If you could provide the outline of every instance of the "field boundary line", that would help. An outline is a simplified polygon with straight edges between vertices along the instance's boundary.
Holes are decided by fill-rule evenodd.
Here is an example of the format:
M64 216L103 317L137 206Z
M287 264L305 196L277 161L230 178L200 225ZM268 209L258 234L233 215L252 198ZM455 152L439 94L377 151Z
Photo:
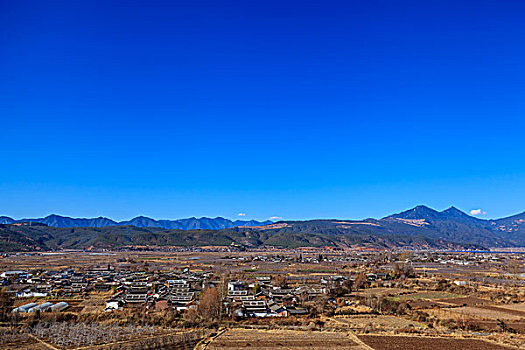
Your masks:
M358 338L358 337L353 331L349 330L347 330L348 334L349 337L355 342L359 345L363 347L368 350L375 350L375 349L368 345ZM337 323L342 324L348 327L348 324L339 320L335 318L331 318L331 320L335 321Z
M463 334L451 334L429 335L425 335L419 334L414 336L414 335L409 333L399 334L384 333L378 332L380 333L372 333L362 334L365 335L379 337L394 337L407 338L405 337L424 339L436 339L459 340L465 340L463 341L473 340L491 344L499 346L510 350L516 348L514 345L501 343L489 338L482 338L474 336L466 336ZM371 350L376 350L370 347L369 347Z
M34 339L45 346L46 347L50 349L57 350L59 350L59 348L57 348L48 343L43 341L37 337L31 334L27 334L30 335L28 336Z
M175 336L183 334L174 330L174 332L170 332L166 333L149 335L145 337L138 337L130 339L126 339L102 344L89 345L72 348L75 350L79 350L100 349L104 349L104 347L113 346L113 345L132 344L139 341L152 339L160 337Z
M367 344L363 341L356 335L355 336L354 332L348 332L348 336L355 342L363 347L368 350L375 350L374 348Z
M368 345L358 338L358 336L351 331L348 331L348 336L355 342L363 347L368 350L375 350L375 349Z
M224 329L219 329L217 333L213 336L209 337L206 337L199 342L195 347L196 350L203 350L207 349L208 345L210 344L217 338L224 333L227 329L228 328L222 328Z

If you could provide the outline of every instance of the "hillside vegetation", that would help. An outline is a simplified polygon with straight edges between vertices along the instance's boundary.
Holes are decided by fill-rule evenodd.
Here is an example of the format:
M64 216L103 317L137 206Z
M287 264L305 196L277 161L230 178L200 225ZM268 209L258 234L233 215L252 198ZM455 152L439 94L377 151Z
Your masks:
M0 250L7 251L107 248L112 249L130 246L225 246L234 244L246 248L269 246L292 248L307 246L327 246L344 248L355 246L363 246L383 248L402 247L452 249L481 249L489 247L506 247L525 246L525 213L497 220L484 220L472 217L453 207L440 212L421 205L407 211L380 219L368 219L361 221L334 220L286 221L264 225L242 226L214 229L167 229L142 225L119 225L99 227L54 227L39 223L24 224L18 223L0 224Z

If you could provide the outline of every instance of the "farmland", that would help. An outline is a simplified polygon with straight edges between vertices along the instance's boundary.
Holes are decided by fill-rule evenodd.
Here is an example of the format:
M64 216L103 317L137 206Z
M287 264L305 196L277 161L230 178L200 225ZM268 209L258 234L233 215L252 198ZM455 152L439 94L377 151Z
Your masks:
M479 340L471 339L456 339L448 338L426 337L392 336L363 335L358 337L365 343L375 350L425 350L448 349L477 350L508 350L508 348L503 346Z
M452 313L456 313L462 315L474 317L482 319L495 320L499 319L506 320L518 320L525 319L525 315L523 312L519 312L512 310L498 307L488 306L477 307L471 306L464 306L466 307L452 308L454 309L446 308L442 309L443 311Z
M375 331L397 331L405 329L422 329L426 328L426 325L415 321L391 315L365 315L343 316L336 316L331 318L330 321L335 321L334 325L337 326L342 324L349 328L358 332Z
M311 349L315 350L334 349L341 349L364 350L365 348L358 344L349 336L343 333L310 331L311 332L300 331L278 330L260 331L262 330L235 329L227 331L215 339L207 348L211 350L228 349L244 349L248 348L261 349Z
M251 251L208 247L193 250L155 251L148 250L104 252L77 251L71 252L7 254L0 258L0 270L5 272L2 295L8 306L0 330L2 337L0 348L39 349L67 349L81 347L88 349L159 349L170 347L204 349L278 348L383 349L448 349L452 346L467 349L519 349L525 347L525 293L523 276L506 272L508 264L522 266L524 255L427 252L334 251L318 249ZM64 310L50 312L43 307L62 304L68 304ZM42 307L41 311L28 312L26 305ZM23 313L12 313L19 308Z

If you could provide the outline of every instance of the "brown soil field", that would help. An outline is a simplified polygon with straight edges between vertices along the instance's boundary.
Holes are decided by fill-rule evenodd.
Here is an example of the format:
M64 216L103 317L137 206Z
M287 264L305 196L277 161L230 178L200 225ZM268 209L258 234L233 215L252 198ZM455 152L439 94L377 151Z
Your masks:
M82 306L72 306L74 307L70 307L65 311L69 312L74 313L81 313L83 311L84 307Z
M105 300L102 296L98 296L92 295L90 298L86 299L79 304L78 307L82 307L81 312L103 312L106 304Z
M448 350L452 349L473 350L508 350L509 348L480 340L468 339L439 338L421 337L397 336L363 335L358 337L366 344L376 350Z
M470 297L458 298L440 299L439 302L450 304L459 305L465 305L469 306L474 305L489 304L492 302L489 300L484 299L468 296Z
M421 301L413 301L408 303L412 309L426 309L433 308L437 306L441 306L445 305L438 302L432 301L419 300Z
M17 344L12 346L14 347L9 346L4 348L0 347L0 349L5 350L15 349L20 350L49 350L49 348L45 346L46 345L40 343L34 342L35 343L25 344Z
M44 346L31 339L29 337L29 339L22 341L21 341L14 343L9 343L1 344L0 346L0 350L15 349L21 350L38 349Z
M394 288L378 287L376 288L369 288L364 290L358 291L354 293L356 296L361 296L365 297L370 296L381 296L396 295L411 294L414 292L408 289L398 288Z
M521 322L518 322L514 323L510 323L509 322L508 327L514 330L519 333L524 334L525 334L525 323Z
M225 349L244 349L248 348L263 349L308 349L312 350L317 349L321 350L332 349L341 349L364 350L364 347L355 342L345 333L308 331L272 330L264 331L260 330L238 329L233 329L227 331L212 341L207 348L208 350Z
M394 298L394 300L405 301L431 300L438 300L440 301L444 299L451 299L460 297L459 295L447 292L431 291L423 291L416 293L402 296L398 298Z
M512 313L513 309L508 311L501 308L495 307L490 307L484 306L476 307L468 306L464 307L445 309L441 309L451 313L455 313L463 315L485 319L494 320L499 319L506 320L510 320L517 321L525 318L525 316L521 314L517 315Z
M491 310L499 312L502 312L521 317L525 318L525 311L522 311L501 306L487 305L482 305L484 306L480 306L480 308Z
M497 306L506 309L514 310L518 311L525 312L525 303L518 303L514 304L509 304L501 305Z
M353 329L361 329L368 328L388 330L394 330L404 328L418 327L423 326L419 323L411 320L407 320L403 318L394 316L386 315L355 315L353 316L340 316L332 317L332 320L347 325Z
M499 331L499 329L498 325L496 321L476 321L483 330L490 331ZM521 334L525 334L525 322L506 322L507 327Z

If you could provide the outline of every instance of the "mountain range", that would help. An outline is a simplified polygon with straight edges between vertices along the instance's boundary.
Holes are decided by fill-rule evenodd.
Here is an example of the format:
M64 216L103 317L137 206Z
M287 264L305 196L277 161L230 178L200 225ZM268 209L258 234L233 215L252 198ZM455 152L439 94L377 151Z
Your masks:
M249 221L233 221L222 218L195 218L176 220L158 220L142 217L118 223L107 218L85 219L76 219L52 215L42 219L15 220L0 216L0 251L17 251L71 249L115 249L132 246L182 246L235 245L247 248L266 246L292 248L304 246L359 247L393 248L397 247L429 249L485 249L491 247L525 247L525 213L494 220L480 219L469 215L454 207L441 211L437 211L425 206L418 206L409 210L379 219L351 220L330 219L321 220L265 222Z
M105 217L91 218L73 218L53 214L42 218L16 220L6 216L0 216L0 224L31 223L40 223L52 227L64 228L77 227L98 227L119 226L154 227L168 229L188 230L197 229L207 229L216 230L229 228L239 226L260 226L274 223L269 220L261 222L254 220L239 220L233 221L221 217L213 218L201 217L203 218L190 218L174 220L157 220L143 216L139 216L127 221L122 221L118 222Z

